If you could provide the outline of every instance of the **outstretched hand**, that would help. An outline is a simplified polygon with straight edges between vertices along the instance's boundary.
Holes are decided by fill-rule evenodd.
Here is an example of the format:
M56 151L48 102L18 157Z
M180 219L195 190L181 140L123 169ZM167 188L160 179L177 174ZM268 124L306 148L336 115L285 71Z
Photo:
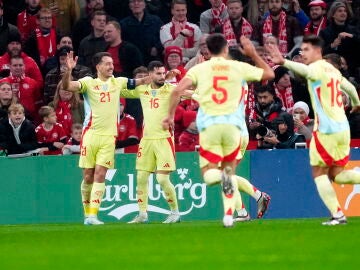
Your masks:
M239 48L240 52L245 55L249 57L251 57L256 54L256 51L254 46L252 42L246 37L242 35L239 40L241 46Z
M71 51L67 54L66 61L66 67L70 70L71 70L76 66L78 58L77 55L74 59L74 56L73 51Z
M171 70L166 73L166 77L165 78L166 80L170 80L176 77L176 76L181 74L181 72L177 69L173 69Z
M268 60L274 63L275 64L281 65L283 64L285 60L280 51L278 47L279 46L277 46L273 44L265 44L265 48L268 53Z

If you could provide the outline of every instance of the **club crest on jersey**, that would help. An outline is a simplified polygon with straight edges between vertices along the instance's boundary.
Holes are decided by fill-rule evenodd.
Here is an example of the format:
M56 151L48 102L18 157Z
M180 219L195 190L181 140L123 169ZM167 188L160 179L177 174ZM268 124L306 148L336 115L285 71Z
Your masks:
M156 96L157 92L156 90L151 90L151 94L154 98Z
M109 85L105 84L103 85L102 86L102 90L104 91L108 91L108 86Z

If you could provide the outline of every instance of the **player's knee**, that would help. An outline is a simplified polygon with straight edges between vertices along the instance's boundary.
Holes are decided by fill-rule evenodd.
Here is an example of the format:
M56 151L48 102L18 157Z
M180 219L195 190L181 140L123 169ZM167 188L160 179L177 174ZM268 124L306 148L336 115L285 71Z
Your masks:
M139 185L143 184L147 184L150 173L146 171L138 171L137 174L137 181L138 185L141 184Z
M161 186L165 186L171 184L170 179L170 178L169 174L157 174L156 177L157 180L160 185Z
M217 184L221 182L221 171L217 169L210 169L206 171L205 171L203 175L204 180L207 185L213 185Z

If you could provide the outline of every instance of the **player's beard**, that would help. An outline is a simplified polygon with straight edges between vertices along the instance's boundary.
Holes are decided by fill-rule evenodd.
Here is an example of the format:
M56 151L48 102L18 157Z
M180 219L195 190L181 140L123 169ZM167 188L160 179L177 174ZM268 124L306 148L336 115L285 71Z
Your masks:
M154 81L153 84L155 86L158 88L162 87L164 85L165 81Z
M276 16L280 14L281 10L282 9L272 9L270 10L269 11L271 16Z

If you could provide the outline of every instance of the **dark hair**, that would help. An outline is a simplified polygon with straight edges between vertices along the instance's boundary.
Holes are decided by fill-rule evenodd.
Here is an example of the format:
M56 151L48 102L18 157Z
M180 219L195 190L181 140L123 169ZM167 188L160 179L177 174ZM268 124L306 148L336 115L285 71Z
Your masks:
M172 0L171 4L171 8L173 8L175 4L182 4L187 5L187 2L184 0Z
M142 73L148 73L148 69L144 66L140 66L136 68L133 70L133 76L135 77L137 74Z
M93 67L97 67L95 66L98 65L102 60L102 58L107 56L111 58L112 58L112 55L110 53L106 52L99 52L94 55L93 54L92 61Z
M97 10L91 14L91 20L93 20L95 16L106 16L106 21L108 18L108 14L103 10Z
M269 84L265 84L267 85L262 85L255 89L255 95L257 95L261 93L269 92L271 95L275 97L276 95L274 88Z
M221 53L221 52L227 45L227 41L223 35L219 33L216 33L209 35L206 40L207 47L211 54L217 55Z
M54 112L54 108L49 106L42 106L39 110L39 115L43 120L46 116L47 118L50 114L50 113Z
M164 64L160 61L151 61L148 65L148 71L151 72L149 71L153 71L156 69L154 68L159 68L164 67Z
M324 56L322 57L326 60L329 60L327 61L336 67L334 68L340 69L341 67L341 56L339 54L333 53L329 53L331 54L327 54Z
M323 48L324 46L324 42L322 38L318 36L314 35L307 35L303 37L303 41L301 42L306 43L308 43L315 47L318 47Z

